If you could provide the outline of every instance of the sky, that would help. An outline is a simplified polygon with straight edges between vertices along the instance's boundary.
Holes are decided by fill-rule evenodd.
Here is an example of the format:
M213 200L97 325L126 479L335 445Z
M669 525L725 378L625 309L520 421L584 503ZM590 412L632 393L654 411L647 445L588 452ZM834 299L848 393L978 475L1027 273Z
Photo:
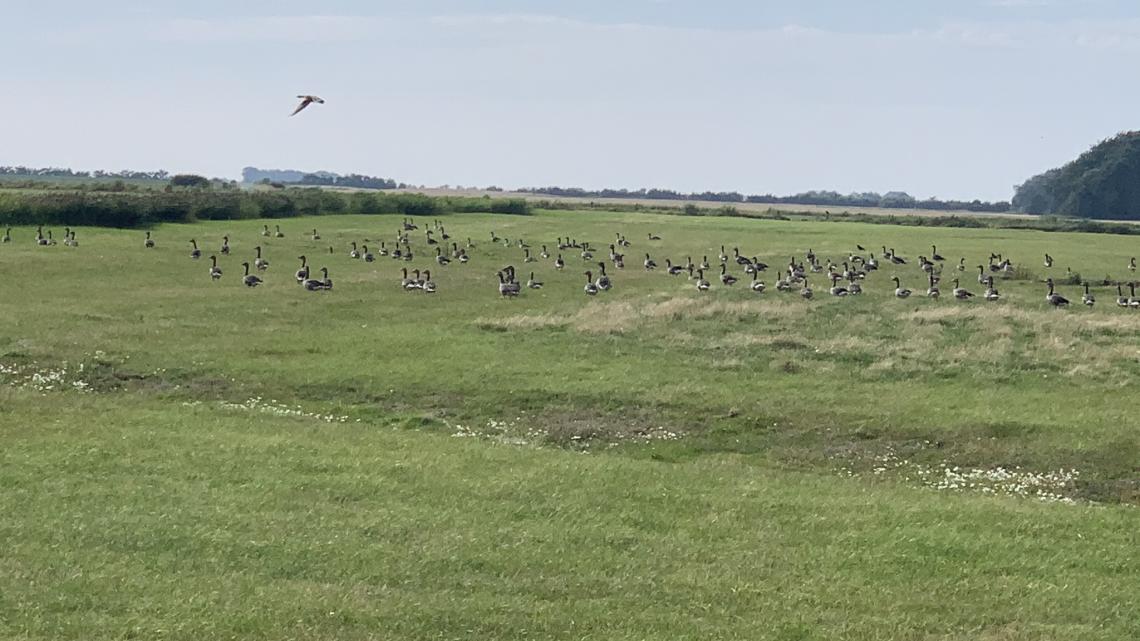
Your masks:
M5 95L0 102L0 164L91 169L157 169L238 178L243 166L364 173L422 185L637 187L786 194L816 189L908 192L918 197L1008 200L1018 182L1067 161L1116 132L1140 128L1140 3L1122 0L577 0L573 1L209 0L178 2L167 0L0 0L0 52ZM328 101L289 118L300 93L318 94Z

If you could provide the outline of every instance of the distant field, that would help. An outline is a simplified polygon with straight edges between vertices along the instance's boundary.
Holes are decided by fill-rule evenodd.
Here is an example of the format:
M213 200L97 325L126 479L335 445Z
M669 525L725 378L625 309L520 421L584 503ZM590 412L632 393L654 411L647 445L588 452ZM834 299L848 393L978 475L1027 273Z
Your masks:
M584 198L555 196L525 192L498 192L474 189L441 189L437 188L392 190L436 196L467 196L518 197L533 201L555 201L569 203L596 203L602 205L640 205L648 207L682 208L689 204L711 209L730 205L740 211L751 212L765 212L771 210L817 214L846 212L855 214L886 215L1003 217L1008 218L1036 218L1036 216L1014 213L991 213L954 210L894 209L871 207L830 207L813 205L752 203L724 203L700 200L675 200L632 198Z
M0 637L28 639L154 638L369 639L716 639L1126 640L1140 638L1140 450L1133 388L1140 373L1140 312L1115 307L1116 289L1100 282L1136 278L1126 267L1138 241L1120 236L615 213L590 210L521 216L455 215L438 218L460 246L472 238L471 263L438 266L421 227L413 233L414 262L351 260L349 242L392 248L400 216L340 216L277 220L287 237L263 238L260 220L155 227L156 249L143 249L142 232L78 228L79 248L36 246L26 226L0 252L0 434ZM823 262L846 260L856 245L893 247L910 262L869 275L862 297L831 298L822 275L813 275L814 301L772 289L756 296L733 261L740 283L699 293L687 277L664 274L665 260L717 263L722 245L779 267L813 249ZM999 280L1000 302L928 300L916 258L933 244L948 259L942 288L948 294L959 257L967 258L962 284L980 295L975 265L1000 252L1020 266L1015 279ZM618 233L634 243L612 291L588 298L583 271L598 267L568 249L563 273L546 258L527 264L514 241L524 238L536 258L559 237L591 241L601 261ZM1095 282L1096 308L1052 309L1044 300L1047 275L1079 304L1078 279ZM500 299L496 271L510 264L546 283L514 300ZM314 294L292 282L300 254L329 270L335 289ZM210 282L208 260L189 259L191 237L210 255L225 233L232 239L221 282ZM261 288L242 287L241 267L259 244L271 264ZM438 293L404 292L399 268L431 269ZM893 297L893 274L917 293L906 301ZM650 273L641 266L647 251L662 267ZM513 244L490 244L492 232Z

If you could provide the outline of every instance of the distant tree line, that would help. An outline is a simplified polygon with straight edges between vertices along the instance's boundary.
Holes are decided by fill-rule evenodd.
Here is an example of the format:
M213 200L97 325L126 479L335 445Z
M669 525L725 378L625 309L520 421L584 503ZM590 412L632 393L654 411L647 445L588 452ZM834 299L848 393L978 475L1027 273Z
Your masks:
M124 170L115 172L102 170L88 171L80 171L64 168L33 168L21 166L0 166L0 175L4 176L27 177L45 177L68 178L150 180L165 181L170 177L167 171L142 171Z
M492 213L526 215L532 211L524 199L433 197L418 194L362 192L344 193L314 188L291 188L277 191L221 191L188 189L123 192L64 191L30 192L0 192L0 225L78 225L128 228L163 222L192 222L198 220L228 220L266 218L281 218L346 213L427 216L455 213Z
M870 207L900 209L919 209L1003 213L1011 210L1011 203L1003 201L996 202L945 200L934 198L919 200L905 192L892 191L885 194L865 192L844 195L833 191L811 191L790 196L760 195L745 195L738 192L715 192L685 193L663 189L613 189L587 190L578 188L543 187L539 188L526 188L521 191L558 197L643 199L660 200L685 200L727 203L793 204L838 207Z
M1099 143L1070 163L1031 178L1016 188L1013 204L1016 209L1025 213L1122 220L1140 220L1140 132L1125 132Z
M271 184L275 183L295 185L347 187L353 188L372 189L390 189L403 188L407 186L392 179L356 174L342 175L324 171L307 173L295 170L279 170L275 169L265 170L254 167L245 167L242 171L243 182L250 184Z

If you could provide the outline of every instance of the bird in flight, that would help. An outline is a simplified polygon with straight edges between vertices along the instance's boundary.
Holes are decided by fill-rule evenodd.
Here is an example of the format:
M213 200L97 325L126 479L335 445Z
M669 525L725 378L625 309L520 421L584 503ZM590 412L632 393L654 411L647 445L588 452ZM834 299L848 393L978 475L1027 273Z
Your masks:
M300 95L296 97L302 99L300 103L290 115L293 116L303 110L311 104L315 102L317 103L324 104L326 100L314 95Z

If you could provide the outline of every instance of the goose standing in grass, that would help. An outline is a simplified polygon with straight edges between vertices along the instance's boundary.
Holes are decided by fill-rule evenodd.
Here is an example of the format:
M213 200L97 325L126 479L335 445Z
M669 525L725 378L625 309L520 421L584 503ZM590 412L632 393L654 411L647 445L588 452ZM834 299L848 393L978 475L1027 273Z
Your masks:
M1046 282L1048 289L1046 297L1046 302L1055 307L1063 307L1069 305L1070 301L1056 292L1054 282L1050 277Z
M890 248L890 259L894 264L899 265L903 265L908 263L903 257L898 256L895 252L894 248Z
M367 245L362 245L362 256L364 261L370 263L375 262L375 255L369 251Z
M541 250L540 257L544 260L546 260L550 258L550 254L548 252L547 247L545 244L541 246L542 252Z
M71 231L70 227L65 227L64 240L64 246L71 246Z
M190 253L190 257L195 260L199 259L201 256L201 252L196 243L196 240L192 239L189 241L192 245L192 250Z
M929 286L926 294L928 298L937 299L940 297L940 290L938 284L938 282L933 274L929 274Z
M982 265L978 265L979 273L977 278L977 282L981 285L986 284L987 277L985 273L985 267Z
M646 253L646 257L643 264L646 270L649 271L656 269L657 265L651 258L649 253Z
M2 238L0 238L0 242L5 243L11 243L11 227L7 227Z
M377 253L380 256L389 256L389 251L386 247L385 241L380 241L380 247Z
M814 294L811 288L807 278L803 278L803 285L800 291L800 296L806 300L811 300Z
M254 264L258 271L264 271L269 267L269 262L262 257L262 248L259 246L255 247L256 252L256 256Z
M360 259L360 253L358 250L357 243L352 240L351 245L352 248L349 254L350 258L355 259Z
M703 268L697 271L697 281L696 286L697 290L701 292L707 292L710 288L710 283L705 277Z
M1091 293L1089 284L1086 280L1083 285L1084 285L1084 292L1082 296L1082 304L1086 305L1087 307L1092 308L1095 304L1095 296Z
M318 232L315 228L312 231L311 238L313 241L317 241L321 239L321 237Z
M432 279L430 270L425 270L424 275L424 279L421 285L422 292L429 294L436 293L437 289L436 283Z
M327 267L322 267L321 270L323 277L321 283L322 289L326 290L330 290L333 288L333 284L329 276Z
M583 289L586 294L594 297L599 291L598 285L594 282L592 272L586 270L585 274L586 278L586 283Z
M446 266L450 264L450 258L443 254L441 247L436 247L436 255L435 259L437 263L441 266Z
M76 239L76 231L72 230L69 237L68 243L73 249L79 246L78 242Z
M57 244L53 237L53 232L48 229L46 238L40 238L39 243L41 245L50 246Z
M211 258L212 265L209 272L212 279L215 281L221 278L222 274L222 270L218 267L217 262L217 255L211 255L210 260Z
M720 266L721 272L720 279L722 283L727 286L734 285L738 279L734 276L727 273L726 264L722 263Z
M953 282L954 286L952 290L954 297L960 300L966 300L973 297L975 295L960 286L959 280L956 277Z
M759 270L754 270L752 274L752 279L750 285L750 289L754 292L758 294L763 293L766 287L765 283L759 279Z
M303 284L305 280L309 280L310 272L307 262L307 258L304 254L298 257L301 262L301 266L295 273L295 278L298 282Z
M965 257L961 257L960 260L959 264L957 266L958 271L963 272L964 272L966 268L965 261Z
M831 274L832 287L829 290L830 295L838 297L848 296L850 292L847 288L838 286L838 282L840 278L838 274Z
M983 295L984 300L991 302L997 301L1000 297L999 293L994 286L994 281L992 276L987 277L986 288Z
M912 294L911 290L903 287L901 285L900 279L896 276L892 278L896 286L894 293L897 298L904 299L908 298Z
M243 284L248 287L255 287L259 285L263 282L258 276L249 274L250 264L247 262L242 263L244 269Z
M936 246L932 244L932 251L931 260L939 262L944 262L945 258L938 254Z
M1130 297L1128 301L1128 307L1131 309L1140 309L1140 299L1136 295L1136 282L1129 282L1130 290Z
M565 262L561 254L558 254L556 259L554 263L554 266L556 269L561 271L565 266Z
M269 229L267 224L265 224L261 233L262 237L270 237L271 233Z
M223 236L223 241L222 245L220 249L220 253L228 256L230 253L229 239L228 235Z
M523 263L531 263L537 261L531 254L529 248L524 249L524 258Z
M532 271L527 281L526 286L531 289L541 289L544 285L544 283L535 279L535 273Z
M662 240L660 236L649 232L648 236L648 240L653 241L658 241Z
M155 248L155 242L151 235L151 231L147 231L145 236L144 247L147 248Z
M710 269L710 265L708 260L707 255L702 257L702 261L698 267L698 270L708 271Z
M276 228L275 234L274 234L276 238L284 238L284 234L281 230L279 225L275 225L275 230Z
M684 272L684 268L678 265L674 265L671 263L671 259L666 259L667 269L667 273L674 276L678 275Z
M1128 268L1131 272L1135 272L1137 269L1137 260L1135 257L1131 257L1129 263Z
M497 273L499 280L499 292L502 297L507 298L512 298L518 296L519 291L514 288L511 283L506 280L504 273L501 271Z
M595 283L600 291L609 291L612 287L612 282L606 272L605 262L599 262L598 265L600 270L600 274Z
M1047 252L1044 257L1044 268L1051 268L1054 263L1054 259Z
M1125 308L1129 308L1129 298L1123 295L1122 287L1118 282L1117 287L1118 295L1116 301L1117 306Z

